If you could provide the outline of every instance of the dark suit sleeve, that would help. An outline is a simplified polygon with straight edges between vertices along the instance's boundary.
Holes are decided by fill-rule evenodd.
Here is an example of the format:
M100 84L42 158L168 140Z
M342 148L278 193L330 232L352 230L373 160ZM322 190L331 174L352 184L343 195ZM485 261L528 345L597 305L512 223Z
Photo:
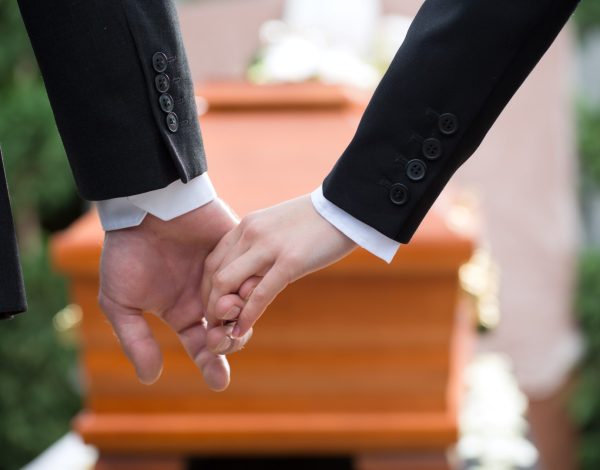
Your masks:
M5 178L2 155L2 151L0 148L0 320L10 318L18 313L24 312L27 308L23 278L19 262L18 249L14 229L8 192Z
M579 3L574 0L427 0L416 16L404 42L374 94L352 141L323 183L324 196L337 206L391 238L404 243L408 242L431 206L455 171L476 149L507 103L551 44ZM506 193L496 197L510 197L510 187Z
M165 187L178 178L185 182L206 171L204 152L198 123L192 82L179 28L175 7L170 0L18 0L19 7L41 70L60 134L81 196L90 200L99 200L136 194Z

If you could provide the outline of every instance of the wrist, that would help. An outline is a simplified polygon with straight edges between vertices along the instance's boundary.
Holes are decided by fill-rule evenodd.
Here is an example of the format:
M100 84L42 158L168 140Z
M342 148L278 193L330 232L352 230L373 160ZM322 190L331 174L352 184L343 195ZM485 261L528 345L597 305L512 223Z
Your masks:
M350 251L358 247L358 244L329 220L320 213L317 209L313 203L311 198L311 194L307 194L305 197L306 202L308 207L310 207L315 219L322 221L323 225L328 227L336 236L341 248Z

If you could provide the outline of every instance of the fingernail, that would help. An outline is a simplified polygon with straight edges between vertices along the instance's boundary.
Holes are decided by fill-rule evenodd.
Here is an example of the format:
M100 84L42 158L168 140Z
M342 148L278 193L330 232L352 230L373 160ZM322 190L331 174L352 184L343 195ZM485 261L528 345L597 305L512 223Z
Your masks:
M241 311L240 307L234 306L221 318L224 320L233 320L237 318L241 312Z
M229 336L225 336L220 342L217 347L215 352L218 354L222 354L228 351L230 348L232 344L232 340Z
M232 331L231 336L234 338L238 338L240 337L241 329L239 326L239 325L236 324Z

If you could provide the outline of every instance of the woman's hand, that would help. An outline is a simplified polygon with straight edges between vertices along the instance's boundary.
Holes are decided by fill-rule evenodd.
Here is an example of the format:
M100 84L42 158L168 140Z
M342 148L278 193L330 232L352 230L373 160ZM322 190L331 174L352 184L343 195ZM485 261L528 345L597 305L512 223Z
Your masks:
M357 245L317 213L313 206L309 194L269 208L255 212L245 217L239 225L221 239L218 245L206 259L202 288L202 298L206 303L206 315L210 329L218 328L219 333L210 331L208 345L215 352L222 354L228 351L227 345L230 339L243 337L251 328L274 298L290 283L310 273L325 267L350 253ZM236 322L235 326L222 327L224 321Z

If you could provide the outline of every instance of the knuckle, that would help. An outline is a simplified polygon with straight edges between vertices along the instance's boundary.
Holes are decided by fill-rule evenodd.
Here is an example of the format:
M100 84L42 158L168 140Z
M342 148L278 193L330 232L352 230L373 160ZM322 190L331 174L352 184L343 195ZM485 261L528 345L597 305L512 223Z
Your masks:
M251 213L247 215L240 221L239 225L239 229L243 232L251 225L254 223L255 217L252 212Z
M227 278L224 272L222 271L218 271L213 277L213 286L219 290L223 290L226 286L227 282Z
M242 218L238 226L241 229L245 229L248 225L253 219L254 217L254 213L251 212Z
M243 241L252 241L258 238L260 234L260 232L258 228L257 228L255 224L251 225L250 225L246 228L244 230L241 237Z
M259 285L254 290L252 294L253 299L255 303L260 304L261 304L265 303L268 299L268 294L264 288Z
M260 237L262 231L260 222L255 216L251 215L244 219L242 229L242 237L245 239L252 240Z

